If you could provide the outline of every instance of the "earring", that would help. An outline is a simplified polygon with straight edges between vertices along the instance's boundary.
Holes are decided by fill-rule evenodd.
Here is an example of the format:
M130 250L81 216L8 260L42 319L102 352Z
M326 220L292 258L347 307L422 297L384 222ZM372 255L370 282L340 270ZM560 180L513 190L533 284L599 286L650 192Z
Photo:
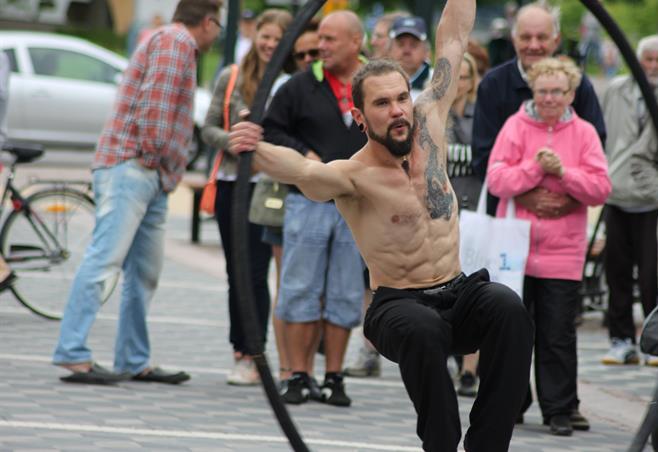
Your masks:
M364 124L360 123L362 124L358 124L358 127L361 132L364 132L365 131L365 127Z

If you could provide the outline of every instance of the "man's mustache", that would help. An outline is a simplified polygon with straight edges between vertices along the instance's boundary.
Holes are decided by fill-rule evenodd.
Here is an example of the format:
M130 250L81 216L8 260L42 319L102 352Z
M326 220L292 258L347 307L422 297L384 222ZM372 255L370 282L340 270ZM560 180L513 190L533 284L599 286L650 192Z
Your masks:
M405 125L407 128L411 129L411 125L407 120L403 119L399 119L394 121L390 124L388 128L388 132L390 132L392 129L401 125Z

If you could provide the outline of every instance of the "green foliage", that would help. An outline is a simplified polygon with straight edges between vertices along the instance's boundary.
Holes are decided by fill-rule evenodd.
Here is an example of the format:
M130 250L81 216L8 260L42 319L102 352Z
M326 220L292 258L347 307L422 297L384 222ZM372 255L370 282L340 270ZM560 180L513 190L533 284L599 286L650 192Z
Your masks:
M617 22L626 35L631 44L636 44L639 39L647 35L658 33L658 0L639 0L611 1L609 0L603 3L610 14Z
M658 30L658 0L607 0L602 3L608 12L614 19L633 45L642 37L651 34L655 34ZM578 40L580 21L586 9L579 0L557 0L552 3L560 7L562 16L561 22L563 38Z
M79 37L88 40L122 55L126 56L126 36L117 35L110 29L104 29L98 28L94 29L69 27L58 27L55 32L62 34Z
M259 13L265 9L267 8L265 0L244 0L242 6L243 9L248 9L257 13Z

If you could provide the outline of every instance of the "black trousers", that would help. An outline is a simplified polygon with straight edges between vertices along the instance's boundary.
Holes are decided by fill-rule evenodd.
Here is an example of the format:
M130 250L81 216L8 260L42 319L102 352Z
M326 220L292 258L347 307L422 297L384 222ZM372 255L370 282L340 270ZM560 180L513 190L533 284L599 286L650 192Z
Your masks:
M547 420L554 415L567 414L578 408L579 402L577 395L577 347L575 317L580 301L579 289L581 285L580 281L526 277L524 283L524 303L535 322L535 379L538 399L543 417ZM522 412L526 410L533 399L529 390Z
M606 233L605 268L609 294L608 320L609 320L609 336L622 339L630 338L635 342L636 333L632 315L633 295L633 266L638 265L638 279L643 310L646 317L656 305L656 298L658 293L657 268L658 251L657 230L658 210L640 213L629 213L611 205L606 205Z
M234 182L217 181L217 195L215 205L215 215L218 225L225 257L229 288L229 308L230 326L229 339L235 351L242 353L246 352L246 338L244 332L237 293L233 260L231 216ZM267 328L269 320L270 304L270 297L267 279L271 254L271 246L262 242L262 226L250 223L248 232L250 257L244 256L250 260L252 283L257 315L263 340L267 338ZM252 193L255 184L251 184Z
M428 295L416 290L404 290L382 287L378 288L364 320L364 334L386 358L398 363L404 384L417 412L417 434L422 439L424 450L447 452L456 451L461 435L461 430L456 393L447 369L446 360L450 353L465 354L480 350L480 388L470 415L470 425L464 444L468 452L492 452L508 450L515 421L527 391L532 348L533 325L530 317L518 296L505 286L489 282L487 270L481 270L432 295Z

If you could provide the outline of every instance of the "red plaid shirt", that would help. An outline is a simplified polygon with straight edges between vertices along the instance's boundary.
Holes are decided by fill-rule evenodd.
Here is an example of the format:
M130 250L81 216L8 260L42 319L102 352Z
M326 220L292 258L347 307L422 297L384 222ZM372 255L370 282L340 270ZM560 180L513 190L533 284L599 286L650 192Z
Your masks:
M182 177L187 161L187 149L193 130L193 104L196 85L196 65L197 43L183 24L173 24L158 29L148 41L138 47L132 57L121 82L112 114L106 123L97 145L93 169L111 167L127 160L136 158L146 167L158 170L163 190L167 192L173 190Z

